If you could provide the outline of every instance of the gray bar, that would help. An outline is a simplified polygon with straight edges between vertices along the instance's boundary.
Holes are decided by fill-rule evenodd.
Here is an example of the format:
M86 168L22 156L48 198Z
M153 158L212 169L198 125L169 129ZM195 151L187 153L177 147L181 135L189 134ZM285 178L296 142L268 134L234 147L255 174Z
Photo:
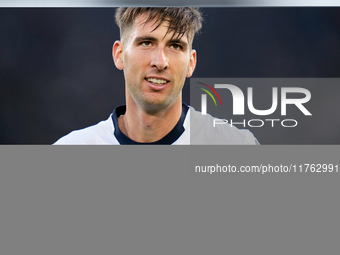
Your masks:
M188 0L184 1L176 0L168 1L170 0L162 1L150 0L141 2L136 0L112 0L114 1L106 0L97 1L91 0L73 0L69 1L63 0L53 1L31 0L32 1L18 0L14 0L10 1L0 1L0 7L107 7L130 6L191 6L214 7L286 7L329 6L327 7L336 6L340 6L339 1L333 0L320 1L316 0L312 1L308 0L278 0L274 1L260 0L214 0L209 2L201 0Z
M339 247L339 173L267 174L222 174L194 173L195 164L232 164L236 165L325 163L338 165L340 146L60 146L0 146L0 254L12 255L97 254L196 254L231 254L235 255L254 254L268 255L275 254L337 254Z
M340 249L339 236L340 232L339 213L339 182L337 171L316 173L317 164L338 166L340 147L336 145L284 146L271 145L253 146L0 146L0 254L12 255L69 254L190 254L241 254L300 254L338 254ZM195 173L195 166L202 165L209 166L217 164L237 166L283 166L313 164L314 171L291 173ZM323 1L322 6L339 4ZM68 1L67 7L72 6L72 1ZM22 1L10 1L13 5ZM312 6L313 2L308 0L308 6ZM106 2L100 2L104 7Z

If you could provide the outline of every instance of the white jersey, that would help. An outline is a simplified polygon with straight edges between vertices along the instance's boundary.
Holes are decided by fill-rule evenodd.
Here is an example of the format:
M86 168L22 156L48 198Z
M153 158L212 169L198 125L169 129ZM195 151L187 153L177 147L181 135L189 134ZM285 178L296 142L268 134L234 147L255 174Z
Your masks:
M210 115L203 115L192 107L183 103L182 110L182 114L180 119L172 131L160 140L152 143L145 143L148 144L167 144L178 145L201 144L260 144L249 130L243 130L229 124L223 125L214 125L214 120L215 118ZM107 120L102 121L95 125L79 130L74 131L56 141L54 144L58 145L85 144L109 145L132 144L145 144L133 141L122 133L118 126L118 116L125 114L126 106L121 106L116 108Z

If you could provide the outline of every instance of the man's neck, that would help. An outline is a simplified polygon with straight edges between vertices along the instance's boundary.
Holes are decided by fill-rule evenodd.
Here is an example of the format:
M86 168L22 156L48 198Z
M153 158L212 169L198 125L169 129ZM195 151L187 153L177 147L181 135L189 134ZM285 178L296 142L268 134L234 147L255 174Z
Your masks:
M118 124L121 132L131 139L137 142L144 143L149 143L157 141L161 139L169 133L175 126L179 120L182 112L182 105L181 100L177 100L176 102L160 111L151 114L141 108L136 104L129 104L127 102L125 115L118 117Z

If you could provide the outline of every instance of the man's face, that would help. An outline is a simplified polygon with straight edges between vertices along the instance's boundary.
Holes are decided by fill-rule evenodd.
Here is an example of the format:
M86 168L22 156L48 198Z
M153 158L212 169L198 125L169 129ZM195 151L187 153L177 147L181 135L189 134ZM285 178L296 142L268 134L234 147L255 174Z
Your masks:
M180 40L171 39L173 32L166 35L168 22L163 22L156 30L152 31L155 28L154 21L143 24L147 16L145 14L137 17L133 26L126 36L124 42L116 42L113 51L114 60L117 67L124 70L125 79L127 90L127 101L129 96L140 106L145 109L159 109L168 106L177 101L181 101L181 92L186 78L191 76L196 64L196 52L192 50L186 34Z

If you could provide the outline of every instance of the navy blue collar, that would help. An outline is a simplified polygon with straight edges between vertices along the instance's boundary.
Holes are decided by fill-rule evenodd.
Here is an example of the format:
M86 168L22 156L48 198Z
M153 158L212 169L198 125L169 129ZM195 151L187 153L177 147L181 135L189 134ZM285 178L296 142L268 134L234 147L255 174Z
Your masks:
M182 113L180 118L178 122L175 126L166 136L159 140L151 143L140 143L132 140L124 134L123 134L119 128L118 123L118 117L126 113L126 107L125 105L121 106L115 108L112 115L112 118L115 129L114 134L116 138L121 145L133 144L137 145L148 144L168 144L168 145L173 143L181 136L185 129L184 129L183 125L189 106L184 103L182 103Z

